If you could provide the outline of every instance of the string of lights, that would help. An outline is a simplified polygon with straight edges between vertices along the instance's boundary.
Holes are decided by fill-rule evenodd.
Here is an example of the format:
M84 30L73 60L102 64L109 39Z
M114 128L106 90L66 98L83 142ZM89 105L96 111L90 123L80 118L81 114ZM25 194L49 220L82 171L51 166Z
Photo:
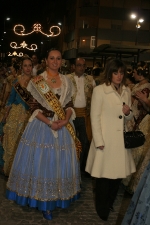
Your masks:
M22 36L29 35L35 32L39 33L37 32L39 32L48 37L53 37L58 36L61 32L61 31L60 27L56 26L51 26L49 30L50 32L50 34L47 34L45 33L41 30L42 28L41 24L37 23L33 25L33 29L32 31L28 33L24 33L25 31L25 27L22 25L21 24L15 25L13 29L15 34ZM19 29L19 32L17 32L17 29Z
M21 51L19 54L15 51L12 53L10 53L9 51L8 56L15 56L22 57L23 55L23 53Z
M15 49L24 48L29 49L27 50L35 51L37 49L37 45L35 44L31 44L31 48L26 47L29 45L25 43L27 42L23 41L20 45L20 47L17 47L17 43L16 42L12 42L10 43L10 47Z

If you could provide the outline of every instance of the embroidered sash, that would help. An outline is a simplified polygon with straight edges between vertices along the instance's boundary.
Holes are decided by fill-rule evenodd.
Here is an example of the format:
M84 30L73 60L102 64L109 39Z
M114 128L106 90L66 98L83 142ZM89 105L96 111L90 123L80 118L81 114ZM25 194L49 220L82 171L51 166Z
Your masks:
M23 101L27 104L29 105L29 102L31 95L27 90L27 89L20 87L22 86L18 83L20 82L16 82L14 85L14 87L16 91L20 96Z
M45 100L50 106L56 114L57 115L59 119L65 119L65 112L61 105L61 104L55 94L53 93L48 85L42 76L38 76L32 80L34 86L34 83L38 91L43 97ZM76 151L78 159L80 158L80 154L82 147L80 142L76 136L75 131L72 125L68 122L66 126L66 127L70 133L75 143L76 149Z

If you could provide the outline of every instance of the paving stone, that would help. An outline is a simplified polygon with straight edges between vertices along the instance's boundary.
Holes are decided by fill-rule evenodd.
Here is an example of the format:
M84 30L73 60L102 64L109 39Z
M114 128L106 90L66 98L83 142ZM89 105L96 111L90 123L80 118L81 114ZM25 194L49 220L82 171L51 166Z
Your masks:
M35 209L31 208L27 206L23 207L18 205L12 201L10 201L5 198L6 186L7 179L4 175L0 175L0 225L120 225L124 215L132 196L125 193L122 184L120 187L116 200L114 204L114 208L115 212L110 213L108 221L102 221L98 216L95 210L94 197L94 192L93 194L94 186L94 179L85 177L82 174L82 189L81 198L70 206L68 209L63 209L57 208L53 213L53 221L48 221L44 219L41 212Z

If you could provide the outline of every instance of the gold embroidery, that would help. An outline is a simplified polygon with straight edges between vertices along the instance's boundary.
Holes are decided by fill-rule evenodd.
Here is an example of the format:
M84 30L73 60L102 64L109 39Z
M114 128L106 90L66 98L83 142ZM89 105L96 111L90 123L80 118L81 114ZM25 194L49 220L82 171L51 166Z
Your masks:
M51 106L53 110L57 115L59 118L60 119L65 119L65 113L62 107L60 102L59 101L56 96L50 89L43 77L38 78L40 79L33 79L33 84L35 84L38 90L42 95L50 106ZM76 136L75 131L73 127L69 122L66 126L66 127L70 133L75 143L76 147L76 151L78 159L79 159L80 154L81 150L81 144L77 137Z
M58 150L60 150L60 146L57 146L57 144L48 144L42 143L40 144L35 142L31 142L26 139L22 138L21 138L20 142L28 146L34 147L37 148L45 149L46 148L50 148ZM61 146L61 150L67 150L71 148L74 148L74 144L69 145Z
M76 195L81 191L79 183L80 181L80 176L76 176L70 179L69 178L57 179L38 178L26 176L20 173L18 175L18 171L13 171L9 180L8 181L7 185L7 189L14 192L19 196L21 196L42 201L48 201L67 200L72 198ZM28 187L34 187L34 192Z
M3 157L5 162L4 165L4 171L5 175L9 176L10 171L13 161L20 139L25 128L27 123L30 116L29 112L25 110L23 106L21 104L17 105L13 104L9 114L7 118L6 123L4 127L4 136L3 141L4 155Z

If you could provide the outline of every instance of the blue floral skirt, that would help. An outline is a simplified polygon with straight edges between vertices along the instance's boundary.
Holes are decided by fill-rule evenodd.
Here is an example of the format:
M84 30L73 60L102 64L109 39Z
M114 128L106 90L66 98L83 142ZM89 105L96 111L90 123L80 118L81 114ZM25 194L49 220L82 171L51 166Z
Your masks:
M21 206L28 205L31 207L37 207L38 209L43 211L48 210L53 210L57 207L65 208L69 206L71 202L79 198L80 194L80 180L81 182L80 174L80 170L79 161L77 158L75 145L73 140L68 130L64 127L57 132L59 137L55 138L51 129L46 124L35 118L33 121L28 123L26 128L21 138L14 160L10 174L7 184L7 190L6 195L8 199L16 201Z
M133 196L131 201L124 218L121 225L149 225L150 223L150 163L149 163L143 174L136 190Z

